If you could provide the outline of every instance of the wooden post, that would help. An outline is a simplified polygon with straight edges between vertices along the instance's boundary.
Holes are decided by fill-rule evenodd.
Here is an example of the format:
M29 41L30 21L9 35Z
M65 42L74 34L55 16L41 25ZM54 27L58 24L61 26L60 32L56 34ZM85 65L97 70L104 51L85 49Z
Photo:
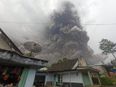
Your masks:
M99 73L97 73L97 77L99 82L99 85L101 85L101 82Z
M88 70L88 74L91 84L92 87L93 85L93 83L91 75L89 71Z

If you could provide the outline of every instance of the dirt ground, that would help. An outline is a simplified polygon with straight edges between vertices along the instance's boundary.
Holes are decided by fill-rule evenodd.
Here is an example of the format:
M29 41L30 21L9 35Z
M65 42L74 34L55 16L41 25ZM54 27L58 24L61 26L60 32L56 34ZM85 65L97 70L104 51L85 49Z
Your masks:
M100 86L103 87L116 87L116 85L114 86Z
M94 87L116 87L116 85L112 86L91 86Z

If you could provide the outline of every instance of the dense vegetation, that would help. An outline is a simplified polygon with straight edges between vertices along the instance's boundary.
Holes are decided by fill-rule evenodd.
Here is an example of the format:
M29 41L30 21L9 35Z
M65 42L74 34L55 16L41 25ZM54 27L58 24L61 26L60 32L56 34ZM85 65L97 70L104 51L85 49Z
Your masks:
M116 77L101 77L101 84L104 85L116 85Z

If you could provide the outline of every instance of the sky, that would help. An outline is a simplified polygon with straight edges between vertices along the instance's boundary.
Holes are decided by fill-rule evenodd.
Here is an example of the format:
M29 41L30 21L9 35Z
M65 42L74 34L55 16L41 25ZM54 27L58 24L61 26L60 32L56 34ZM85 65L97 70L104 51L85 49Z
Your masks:
M64 0L0 0L0 26L12 39L22 41L20 42L25 42L25 39L40 42L40 44L42 44L43 34L45 28L44 24L45 25L49 24L50 19L49 18L50 14L52 14ZM95 54L101 53L101 51L99 48L99 43L103 37L110 40L114 42L116 42L116 38L115 40L116 34L116 9L115 11L116 5L115 6L116 0L66 0L64 1L69 1L73 3L75 5L76 9L78 12L81 19L81 24L82 22L83 27L87 32L89 37L90 37L89 43L88 43L90 47L94 50Z

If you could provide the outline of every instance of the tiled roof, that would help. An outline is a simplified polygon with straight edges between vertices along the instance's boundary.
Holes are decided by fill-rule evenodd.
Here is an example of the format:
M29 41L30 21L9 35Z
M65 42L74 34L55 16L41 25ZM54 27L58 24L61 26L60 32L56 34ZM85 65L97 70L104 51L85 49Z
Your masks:
M80 59L78 58L75 59L67 59L65 60L54 64L50 67L49 67L47 71L43 71L46 72L62 72L73 71L77 71L75 70L79 71L77 70L84 72L90 71L95 72L100 72L98 70L93 68L86 65L87 66L80 65L82 66L77 65L77 67L73 69L74 66L77 62L78 60L78 64Z
M68 70L72 69L75 64L78 60L78 58L74 59L67 59L61 62L53 64L52 66L48 68L48 71L59 71Z

